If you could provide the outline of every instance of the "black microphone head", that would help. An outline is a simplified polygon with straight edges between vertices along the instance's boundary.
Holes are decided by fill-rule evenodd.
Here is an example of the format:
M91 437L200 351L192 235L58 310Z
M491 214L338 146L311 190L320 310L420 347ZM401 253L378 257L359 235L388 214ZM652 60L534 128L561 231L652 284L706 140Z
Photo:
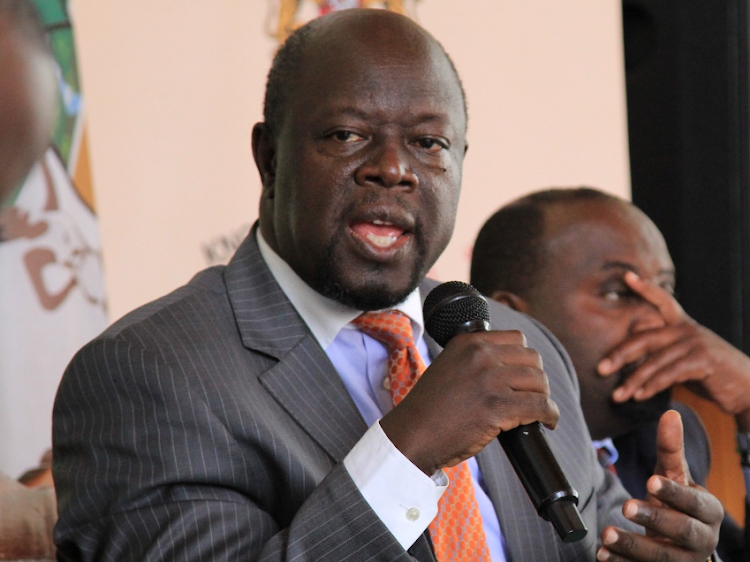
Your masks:
M458 281L452 281L441 284L430 292L427 296L423 307L426 332L443 348L453 336L462 331L472 331L461 329L469 322L484 322L489 326L490 319L488 303L485 299L472 285Z

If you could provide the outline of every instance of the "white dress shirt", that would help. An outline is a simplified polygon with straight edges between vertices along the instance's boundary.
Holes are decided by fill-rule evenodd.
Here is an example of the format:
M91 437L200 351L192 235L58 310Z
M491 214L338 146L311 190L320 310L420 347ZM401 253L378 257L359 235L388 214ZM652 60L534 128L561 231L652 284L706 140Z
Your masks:
M441 469L430 478L409 461L390 441L377 421L393 407L390 393L383 385L387 371L387 352L383 344L360 331L351 322L362 313L325 297L310 287L271 249L257 229L257 239L261 255L278 283L329 357L369 428L362 438L344 459L344 464L361 493L381 520L405 549L409 548L425 530L437 514L437 503L449 482ZM506 550L496 513L484 488L481 472L475 459L470 458L469 465L491 556L493 562L506 562ZM417 348L426 366L430 363L428 350L423 338L423 319L420 295L418 288L393 309L401 311L410 318Z

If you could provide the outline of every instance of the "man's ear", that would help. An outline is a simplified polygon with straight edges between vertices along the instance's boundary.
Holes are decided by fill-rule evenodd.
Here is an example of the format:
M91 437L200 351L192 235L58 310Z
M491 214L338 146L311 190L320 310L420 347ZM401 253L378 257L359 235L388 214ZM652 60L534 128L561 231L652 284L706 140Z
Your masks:
M252 147L254 159L260 175L263 187L263 196L269 198L273 198L273 188L275 184L276 165L277 161L276 154L276 146L265 123L256 123L253 129L252 136Z
M516 311L525 313L528 309L528 304L523 298L507 290L497 290L492 293L491 298L494 300L506 305Z

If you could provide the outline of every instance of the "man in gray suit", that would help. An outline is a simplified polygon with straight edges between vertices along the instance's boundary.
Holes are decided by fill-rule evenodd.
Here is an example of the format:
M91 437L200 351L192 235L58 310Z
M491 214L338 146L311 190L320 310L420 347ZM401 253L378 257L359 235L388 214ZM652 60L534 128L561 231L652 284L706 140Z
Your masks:
M498 305L491 305L493 332L457 336L442 350L422 333L421 298L436 284L423 279L452 236L465 150L466 113L462 88L452 64L434 39L407 18L379 10L350 10L317 19L294 34L277 55L266 86L265 121L253 129L253 151L263 184L259 220L228 266L207 269L181 289L128 315L78 353L63 377L54 412L54 471L61 511L55 537L62 560L435 560L427 530L446 483L441 469L467 461L491 560L594 560L598 531L602 532L601 560L706 560L715 547L722 511L719 502L704 490L684 481L679 418L667 415L659 437L663 450L649 501L629 500L618 480L598 466L578 403L577 383L570 361L558 342L532 320ZM563 544L535 511L495 438L499 432L537 420L549 427L551 444L579 496L581 513L592 532L579 543ZM384 347L351 324L362 311L396 309L409 317L419 353L429 366L403 402L392 408L384 383L387 355ZM638 534L644 524L652 536Z

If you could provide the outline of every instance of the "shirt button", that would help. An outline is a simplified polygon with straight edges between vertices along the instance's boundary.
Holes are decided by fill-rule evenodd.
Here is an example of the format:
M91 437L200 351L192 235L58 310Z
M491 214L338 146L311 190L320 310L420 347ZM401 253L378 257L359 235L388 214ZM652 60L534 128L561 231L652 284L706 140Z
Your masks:
M406 517L408 521L413 522L419 519L420 515L420 511L416 508L411 508L406 511Z
M390 378L387 376L383 379L383 381L382 385L384 389L389 390L390 390L391 386Z

